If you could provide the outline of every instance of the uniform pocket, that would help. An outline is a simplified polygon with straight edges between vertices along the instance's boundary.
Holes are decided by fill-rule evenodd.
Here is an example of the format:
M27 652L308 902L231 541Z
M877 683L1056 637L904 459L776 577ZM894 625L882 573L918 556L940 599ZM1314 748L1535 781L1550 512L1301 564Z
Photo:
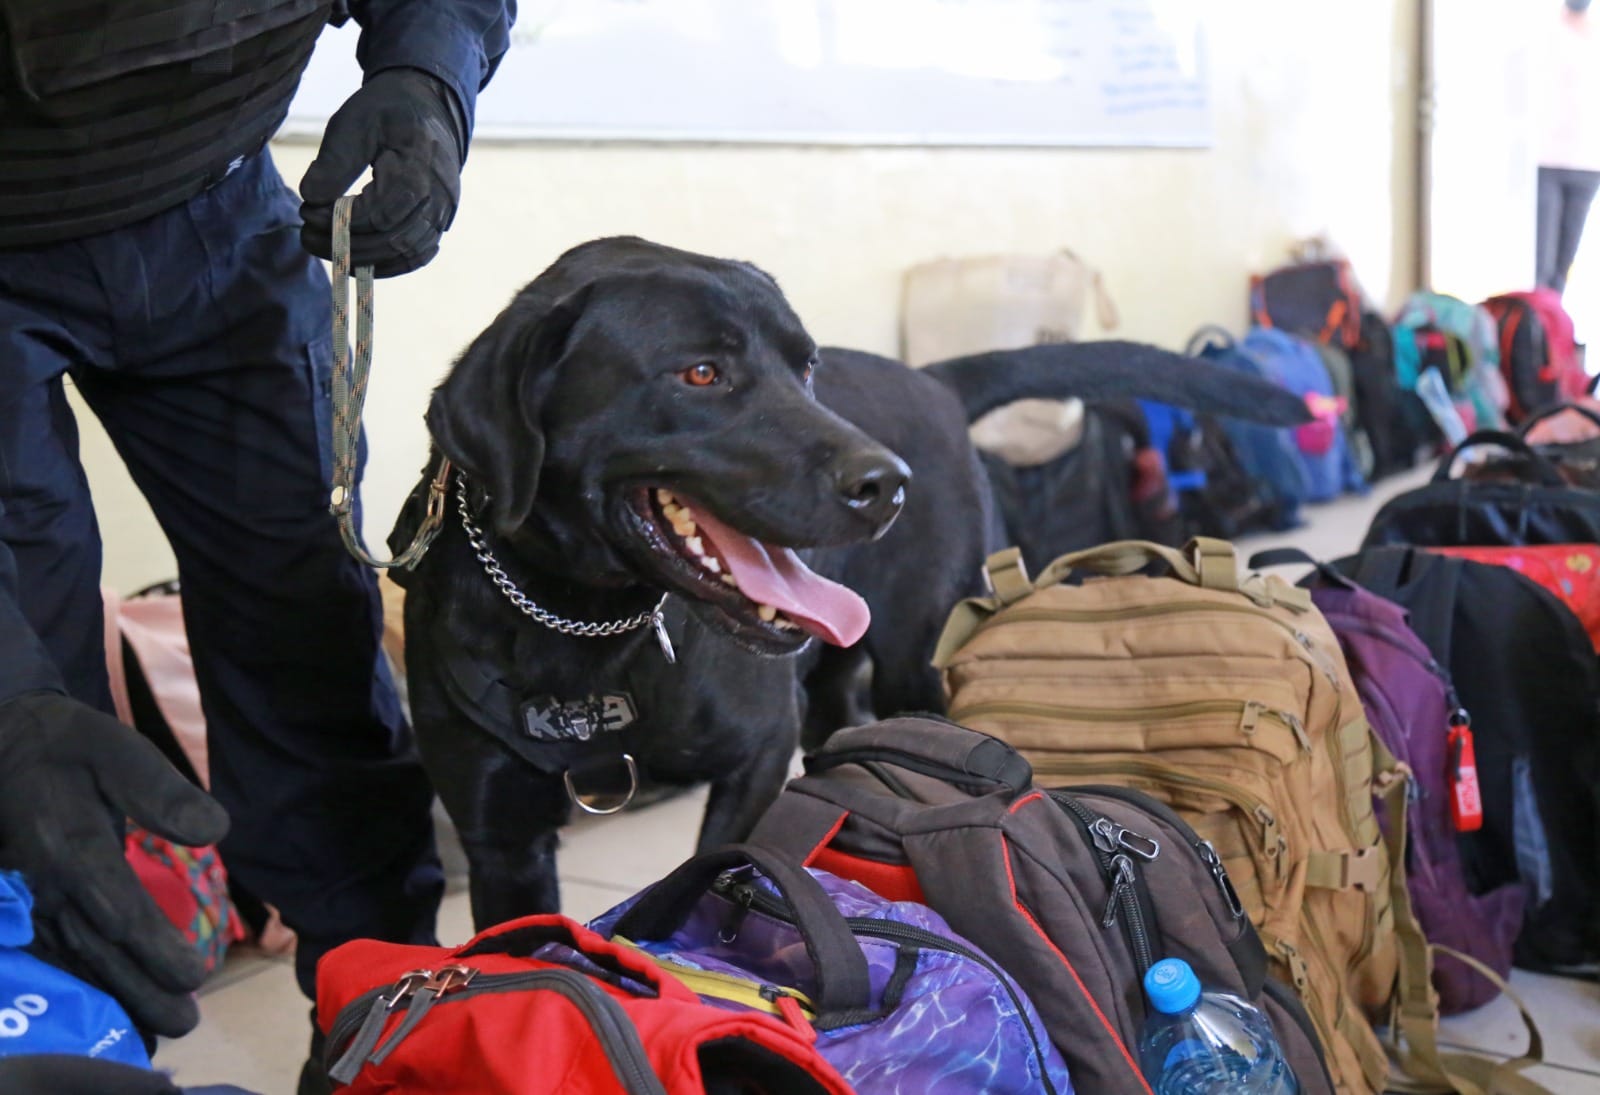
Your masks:
M332 427L333 421L332 388L333 340L330 332L313 340L305 346L305 363L315 425L317 452L322 486L331 490L333 458Z

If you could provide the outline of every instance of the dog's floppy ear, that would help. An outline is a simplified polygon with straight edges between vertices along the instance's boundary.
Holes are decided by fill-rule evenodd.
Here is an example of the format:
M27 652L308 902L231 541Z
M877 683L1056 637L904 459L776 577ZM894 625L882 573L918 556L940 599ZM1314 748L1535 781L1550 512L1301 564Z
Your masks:
M530 293L520 297L474 340L432 396L426 415L428 429L438 447L488 494L489 522L503 535L525 523L535 503L545 445L539 406L573 327L587 303L591 288L588 284L547 307L540 307Z

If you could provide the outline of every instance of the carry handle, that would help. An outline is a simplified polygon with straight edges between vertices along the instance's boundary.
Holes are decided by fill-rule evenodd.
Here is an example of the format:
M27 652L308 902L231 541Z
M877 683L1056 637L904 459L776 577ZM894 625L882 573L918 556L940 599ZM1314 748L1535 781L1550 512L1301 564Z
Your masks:
M1360 590L1359 585L1325 561L1319 560L1298 547L1284 547L1260 551L1250 557L1246 565L1251 571L1278 566L1303 564L1313 567L1320 576L1330 583L1349 590Z
M690 1002L698 998L681 981L666 975L645 953L617 944L560 914L545 914L519 918L485 930L454 951L454 957L461 958L487 954L530 956L545 944L556 943L568 946L607 972L650 986L662 998Z
M1552 463L1534 449L1520 435L1498 430L1479 430L1465 438L1455 449L1442 459L1431 481L1436 483L1451 481L1454 464L1468 449L1483 445L1495 445L1527 457L1539 483L1548 486L1567 486L1566 482Z
M1032 584L1031 590L1040 590L1059 584L1077 570L1105 576L1132 575L1157 561L1166 563L1173 577L1188 584L1211 590L1239 592L1239 580L1236 554L1232 543L1199 536L1187 542L1181 550L1147 541L1116 541L1060 557L1050 564ZM990 570L997 597L1007 604L1006 592Z
M809 775L846 765L876 762L892 765L980 793L1004 791L1009 801L1032 787L1032 766L1008 744L992 736L951 723L929 719L894 719L873 725L844 729L834 734L820 752L806 757L804 763Z
M1568 411L1578 413L1600 427L1600 413L1582 404L1565 401L1558 401L1536 410L1527 416L1517 429L1517 436L1525 439L1533 426L1539 422Z
M1185 356L1200 357L1210 350L1231 350L1238 344L1232 333L1220 325L1207 325L1196 331L1190 338L1184 350Z
M774 885L788 903L814 971L818 1025L826 1025L826 1016L842 1012L867 1011L871 999L867 963L859 943L822 886L803 868L765 848L750 844L733 844L695 856L649 888L615 926L613 933L634 941L665 940L686 921L694 907L725 871L753 866Z

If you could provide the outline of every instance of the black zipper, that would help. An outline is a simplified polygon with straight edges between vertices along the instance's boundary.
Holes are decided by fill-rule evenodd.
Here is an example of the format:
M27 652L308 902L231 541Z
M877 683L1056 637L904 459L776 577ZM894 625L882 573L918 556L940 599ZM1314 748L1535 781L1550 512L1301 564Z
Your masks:
M1159 843L1128 830L1108 818L1098 814L1065 792L1049 790L1048 795L1076 822L1085 841L1095 854L1110 890L1101 923L1102 928L1109 929L1116 922L1119 905L1123 911L1122 922L1141 982L1155 961L1150 922L1145 910L1148 904L1148 891L1144 888L1142 874L1134 865L1133 855L1147 861L1159 855Z
M384 1005L384 1013L392 1011L410 994L413 1002L404 1021L386 1041L372 1049L373 1056L386 1057L433 1006L481 995L537 989L553 991L564 997L580 1010L595 1033L614 1071L628 1091L651 1095L666 1095L666 1089L654 1072L635 1028L618 1002L597 987L585 975L567 969L543 969L517 973L479 974L470 966L447 966L440 973L455 969L472 971L458 988L444 987L436 996L423 993L423 984L406 985L411 975L392 985L369 991L342 1008L327 1039L327 1055L330 1059L362 1025L375 1005ZM399 989L391 999L384 994Z
M1033 1024L1027 1020L1027 1004L1002 968L985 954L931 931L902 923L869 917L845 917L845 922L853 934L911 944L921 949L940 951L957 955L986 969L1007 992L1027 1032L1039 1065L1040 1076L1046 1092L1057 1095L1050 1076L1047 1056ZM795 922L787 904L778 896L750 883L735 881L737 872L726 872L713 883L713 892L735 902L745 910L754 910L793 926Z
M1073 788L1078 792L1099 795L1125 802L1155 815L1182 834L1196 854L1207 867L1232 917L1237 921L1245 918L1246 912L1219 856L1211 842L1202 839L1180 815L1165 803L1129 788L1109 785L1085 785Z

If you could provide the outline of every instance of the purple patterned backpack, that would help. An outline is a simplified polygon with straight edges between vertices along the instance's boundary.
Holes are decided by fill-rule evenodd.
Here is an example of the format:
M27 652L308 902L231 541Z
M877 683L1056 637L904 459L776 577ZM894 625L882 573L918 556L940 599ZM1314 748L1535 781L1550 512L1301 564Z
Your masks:
M1511 969L1513 945L1522 921L1522 892L1511 884L1477 896L1469 891L1450 804L1459 756L1451 744L1451 727L1470 724L1447 674L1408 625L1408 612L1295 549L1262 552L1249 561L1252 568L1290 563L1312 564L1316 569L1308 580L1314 603L1336 634L1369 721L1381 742L1414 772L1413 794L1407 806L1407 880L1414 911L1428 941L1435 945L1433 977L1443 1015L1476 1008L1498 995L1502 986L1438 947L1465 954L1505 979Z
M1072 1095L1067 1067L1025 994L993 960L950 930L943 918L922 904L888 901L858 883L794 865L770 851L737 845L692 858L661 881L595 920L589 927L601 935L638 946L710 1004L760 1009L815 1029L822 1054L861 1095L931 1095L978 1092Z

